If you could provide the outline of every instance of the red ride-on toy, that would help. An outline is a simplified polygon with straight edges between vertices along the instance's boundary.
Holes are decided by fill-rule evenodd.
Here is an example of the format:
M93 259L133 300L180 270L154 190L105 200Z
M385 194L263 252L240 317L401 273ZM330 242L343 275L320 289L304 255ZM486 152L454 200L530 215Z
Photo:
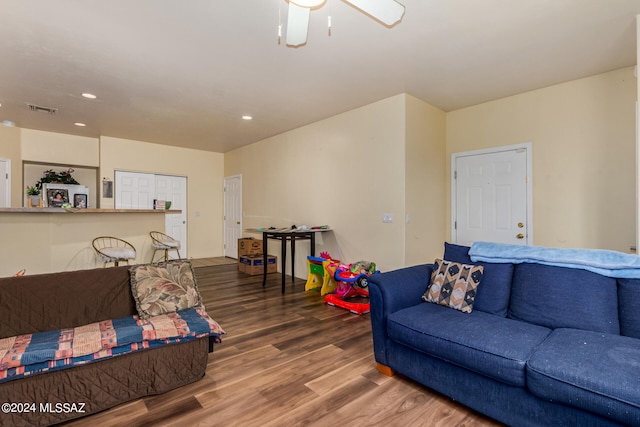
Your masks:
M368 276L379 273L374 262L360 261L348 266L340 265L334 274L334 278L338 285L337 289L331 294L325 296L325 303L334 306L346 309L355 314L361 315L369 312L370 308L368 287ZM353 302L346 299L357 298L367 298L367 302Z

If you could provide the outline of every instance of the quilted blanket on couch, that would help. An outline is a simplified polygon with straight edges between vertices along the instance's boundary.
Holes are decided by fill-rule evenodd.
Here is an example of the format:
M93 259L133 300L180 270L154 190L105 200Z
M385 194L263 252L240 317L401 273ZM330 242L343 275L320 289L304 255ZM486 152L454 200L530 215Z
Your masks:
M0 339L0 383L25 376L97 361L140 350L212 336L215 342L220 342L220 337L224 332L217 322L210 318L203 308L193 308L177 312L156 316L143 321L136 316L99 322L74 328L18 336Z

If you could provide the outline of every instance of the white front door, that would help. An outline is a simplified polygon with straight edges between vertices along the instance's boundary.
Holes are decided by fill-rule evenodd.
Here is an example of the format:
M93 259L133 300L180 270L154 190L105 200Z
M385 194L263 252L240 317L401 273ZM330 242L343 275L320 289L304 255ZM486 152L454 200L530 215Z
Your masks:
M224 252L226 257L237 258L238 249L237 246L238 239L242 237L242 175L238 175L225 178L224 183L224 223L225 237Z
M153 200L155 197L155 174L120 171L115 171L115 209L153 209Z
M456 243L469 246L476 241L486 241L524 245L532 243L531 205L531 143L463 153L452 154L452 240Z
M181 214L169 214L165 215L165 234L169 235L180 242L180 256L187 259L187 178L183 176L178 176L156 175L156 199L160 200L171 201L171 210L181 210ZM170 258L177 258L175 251L169 251Z
M10 181L10 160L6 159L0 159L0 207L7 207L7 208L11 206Z

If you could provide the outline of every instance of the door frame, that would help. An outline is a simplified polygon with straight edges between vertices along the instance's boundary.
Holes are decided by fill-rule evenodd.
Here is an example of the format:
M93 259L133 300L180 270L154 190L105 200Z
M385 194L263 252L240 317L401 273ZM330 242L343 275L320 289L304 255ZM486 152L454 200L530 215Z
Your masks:
M240 196L238 199L240 204L239 208L239 212L241 212L240 219L240 228L241 232L240 235L242 236L243 225L242 204L242 195L243 189L242 184L243 180L242 178L242 174L238 174L225 177L224 176L223 183L225 190L227 186L227 181L231 179L239 179L240 186ZM224 191L223 216L223 252L225 257L228 257L226 244L227 240L227 229L226 225L227 217L226 219L228 201L227 197L227 193L228 192ZM235 255L237 258L237 253Z
M532 142L524 142L517 144L489 148L455 153L451 153L450 182L451 196L450 200L451 208L450 229L451 242L457 242L457 231L456 227L457 213L456 203L457 197L457 182L455 178L456 166L456 160L460 157L475 155L484 155L516 150L525 150L526 156L526 189L527 193L526 197L527 209L526 207L527 241L527 245L532 245L534 241L533 230L533 216L532 212L533 198L532 159L532 152L533 146Z
M5 204L6 202L6 207L11 207L11 180L12 176L11 169L11 159L5 158L0 158L0 162L1 161L6 163L6 168L7 172L5 184L6 186L5 190L6 192L6 197Z

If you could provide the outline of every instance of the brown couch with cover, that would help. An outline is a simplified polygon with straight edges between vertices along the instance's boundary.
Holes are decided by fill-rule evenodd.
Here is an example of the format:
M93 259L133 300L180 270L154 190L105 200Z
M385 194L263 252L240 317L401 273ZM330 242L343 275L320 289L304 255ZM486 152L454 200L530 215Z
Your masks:
M210 349L208 336L191 341L138 351L96 362L0 383L0 403L36 403L36 412L0 413L0 426L16 426L49 425L98 412L140 397L162 393L198 380L204 375ZM20 335L75 327L105 320L121 318L138 314L131 290L129 267L118 267L17 277L0 278L0 339ZM57 403L84 403L82 413L55 409ZM40 403L50 403L54 410L40 411Z

